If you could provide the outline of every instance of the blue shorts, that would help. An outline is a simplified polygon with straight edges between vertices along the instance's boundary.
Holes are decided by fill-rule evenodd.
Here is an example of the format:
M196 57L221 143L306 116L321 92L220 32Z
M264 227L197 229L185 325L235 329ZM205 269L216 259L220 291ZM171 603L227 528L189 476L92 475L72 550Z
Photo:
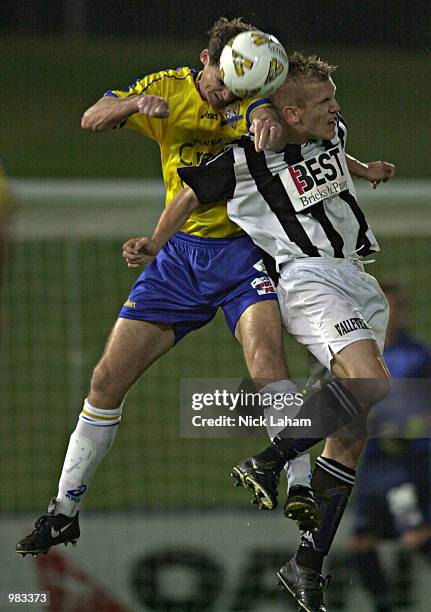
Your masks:
M224 314L230 330L234 334L237 321L245 310L251 305L260 301L277 299L275 288L262 262L262 256L259 250L248 236L227 239L201 238L178 232L171 239L137 279L125 304L119 313L119 317L139 320L150 321L173 325L176 342L191 331L201 327L213 319L219 307L223 308Z

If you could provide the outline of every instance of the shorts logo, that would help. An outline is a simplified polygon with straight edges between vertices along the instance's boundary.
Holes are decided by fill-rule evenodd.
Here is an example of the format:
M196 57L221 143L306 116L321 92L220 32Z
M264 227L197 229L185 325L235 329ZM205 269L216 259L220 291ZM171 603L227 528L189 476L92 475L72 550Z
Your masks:
M267 272L263 259L261 259L253 265L253 268L260 272Z
M127 300L124 304L125 307L134 308L136 308L136 302L129 300Z
M371 329L367 324L364 319L358 317L354 317L339 322L334 325L336 329L340 336L343 336L353 331L361 329Z
M269 277L256 277L251 283L252 287L257 290L258 295L272 294L276 293L276 291L272 281Z
M80 501L80 497L84 494L87 488L87 486L86 485L82 485L76 489L67 490L65 496L75 502L79 502Z

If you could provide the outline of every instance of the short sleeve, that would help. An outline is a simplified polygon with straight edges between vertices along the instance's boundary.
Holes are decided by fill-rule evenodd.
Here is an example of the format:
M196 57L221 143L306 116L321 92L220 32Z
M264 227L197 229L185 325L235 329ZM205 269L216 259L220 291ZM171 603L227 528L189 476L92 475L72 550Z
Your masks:
M137 80L125 90L108 90L103 96L121 98L127 98L144 94L158 96L168 99L169 95L169 71L163 71L158 73L154 73ZM165 129L165 120L158 118L151 117L138 113L132 115L123 123L119 127L126 127L143 133L154 140L159 143L162 141Z
M178 168L177 171L183 182L193 189L199 201L203 204L224 200L228 200L233 198L236 183L234 165L235 167L234 145L230 145L220 153L199 166L194 166Z

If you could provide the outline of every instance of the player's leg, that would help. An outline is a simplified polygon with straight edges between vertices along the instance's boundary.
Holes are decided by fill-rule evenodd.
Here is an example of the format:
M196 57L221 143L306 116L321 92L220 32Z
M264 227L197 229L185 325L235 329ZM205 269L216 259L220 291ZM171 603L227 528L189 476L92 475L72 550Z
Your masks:
M274 439L273 443L246 461L256 463L258 467L256 478L250 479L249 486L254 486L257 494L262 496L265 490L276 487L277 476L287 461L295 458L319 441L334 433L344 426L365 413L366 409L345 386L343 381L334 380L330 382L304 402L302 406L295 412L295 419L302 424L294 428L289 426L281 430ZM377 400L378 395L373 383L373 398ZM381 385L382 398L385 387Z
M189 268L184 252L172 239L160 252L154 261L146 267L135 283L120 313L101 360L94 370L88 398L79 417L77 426L71 437L60 480L58 498L50 505L48 513L37 521L35 532L17 544L17 552L46 551L51 545L78 538L79 532L77 507L97 466L112 444L121 416L123 398L130 386L155 359L169 349L176 340L196 326L202 325L211 318L211 313L197 313L198 321L187 321L188 312L196 310L196 301L200 297L191 293L185 273ZM61 522L63 531L59 534L57 527ZM55 524L52 533L50 523Z
M265 382L273 380L283 380L289 378L288 367L283 346L283 329L277 300L266 300L252 303L245 309L236 323L235 336L242 346L246 363L250 376L253 380Z
M60 479L57 497L52 500L47 514L38 519L35 530L17 544L16 551L22 555L44 553L53 545L71 542L75 544L79 536L78 507L98 466L112 445L121 417L123 399L128 390L146 369L159 357L170 349L174 343L174 333L171 325L165 325L121 318L116 321L102 357L95 369L91 381L89 399L86 399L76 427L70 438Z
M252 303L243 311L235 326L235 336L242 346L247 367L251 378L258 384L267 386L272 381L286 381L291 391L296 393L296 389L291 381L288 381L289 374L283 346L283 329L277 300L265 300ZM301 530L308 528L314 529L317 525L317 506L310 486L311 470L309 455L304 455L296 461L289 462L288 475L290 482L285 509L286 516L297 522ZM265 491L264 496L257 495L255 500L260 507L266 509L274 509L277 504L277 489L275 481L269 481L271 486ZM248 466L245 461L242 466L234 466L233 475L242 486L247 486L247 479L252 478L255 467L252 463Z
M113 328L102 356L94 370L91 380L89 393L79 417L77 426L71 437L60 479L58 493L56 499L56 512L69 516L75 515L95 471L112 444L121 419L122 405L125 395L135 382L155 360L168 351L174 345L174 333L172 325L119 318ZM82 494L75 496L69 492L83 490Z
M361 422L355 423L355 427L351 426L347 432L347 437L332 437L327 439L322 455L317 459L312 479L312 486L318 502L321 525L317 533L311 535L306 533L301 537L301 545L297 554L297 559L301 566L310 568L321 574L324 557L328 554L355 482L355 471L366 441L366 411ZM342 379L342 383L365 409L382 399L388 393L389 376L378 346L374 340L359 340L347 346L334 356L331 365L333 374Z
M297 555L280 569L279 577L283 585L306 607L316 596L323 604L323 583L321 575L324 559L328 554L347 505L355 480L355 469L366 440L366 424L367 408L385 397L389 389L389 376L376 341L363 339L350 344L335 355L331 363L333 375L342 377L342 383L347 391L364 410L354 427L350 425L345 438L341 437L328 440L321 457L317 458L312 480L312 486L318 502L320 523L317 533L307 532L303 533ZM308 586L305 590L301 589L305 582Z
M302 263L286 275L287 282L282 286L281 307L283 319L287 330L313 353L325 367L341 378L329 383L313 396L295 416L306 418L307 412L312 422L321 423L321 433L331 434L359 417L363 419L369 406L384 398L389 388L389 378L376 339L383 345L385 323L387 319L387 304L377 284L371 283L367 274L364 279L358 274L354 284L349 282L354 273L353 264L325 264L325 270L321 270L312 263L309 269L302 269ZM323 595L325 583L320 573L323 560L330 548L348 500L355 476L354 469L341 463L339 454L335 460L328 458L317 462L312 484L315 491L321 498L320 526L317 534L307 533L308 551L302 541L301 564L296 556L280 570L279 575L283 585L292 593L303 608L325 610ZM291 430L287 429L274 439L274 444L254 457L271 465L271 470L276 472L284 459L309 447L315 440L307 438L306 431L298 431L294 439ZM355 464L363 442L359 441L349 459ZM378 322L379 316L383 325L375 325L383 333L375 334L371 325L371 320ZM350 283L355 286L352 295L345 295ZM277 451L282 457L277 459Z
M327 439L323 453L317 460L312 480L312 486L319 505L320 525L318 532L311 537L306 532L301 539L301 545L297 554L297 559L300 564L321 573L324 558L328 553L341 520L355 481L355 471L366 440L366 410L361 420L349 428L346 437L336 437ZM331 363L333 374L339 378L352 395L365 409L384 398L389 390L389 375L377 343L373 340L359 340L347 346L334 356Z
M340 379L328 383L306 401L296 414L294 418L311 420L312 427L286 428L277 435L273 444L253 457L261 463L260 471L265 473L264 464L268 464L268 477L280 470L284 460L293 459L319 441L334 433L366 411L368 407L385 396L389 387L389 376L379 349L383 346L388 314L388 304L375 279L361 272L350 262L337 263L332 261L321 262L305 260L292 262L283 268L277 291L284 326L291 335L310 350L323 366L330 370Z

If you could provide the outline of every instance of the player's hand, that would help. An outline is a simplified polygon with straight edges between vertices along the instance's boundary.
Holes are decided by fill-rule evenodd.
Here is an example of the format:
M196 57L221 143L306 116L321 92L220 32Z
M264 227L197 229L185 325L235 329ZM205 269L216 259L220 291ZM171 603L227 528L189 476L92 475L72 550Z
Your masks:
M395 165L385 161L375 161L371 162L368 162L365 177L368 181L369 185L374 189L376 189L378 184L383 181L386 182L394 176L395 172Z
M123 257L126 261L129 268L135 268L148 263L152 261L160 250L159 245L154 241L148 237L142 236L143 237L132 238L123 244Z
M255 149L257 153L264 150L281 150L287 143L284 134L284 127L282 122L276 111L272 108L266 107L257 109L253 112L250 130L255 136Z
M153 117L160 118L168 118L170 110L167 101L163 98L159 96L149 95L140 95L137 100L137 105L139 113Z

